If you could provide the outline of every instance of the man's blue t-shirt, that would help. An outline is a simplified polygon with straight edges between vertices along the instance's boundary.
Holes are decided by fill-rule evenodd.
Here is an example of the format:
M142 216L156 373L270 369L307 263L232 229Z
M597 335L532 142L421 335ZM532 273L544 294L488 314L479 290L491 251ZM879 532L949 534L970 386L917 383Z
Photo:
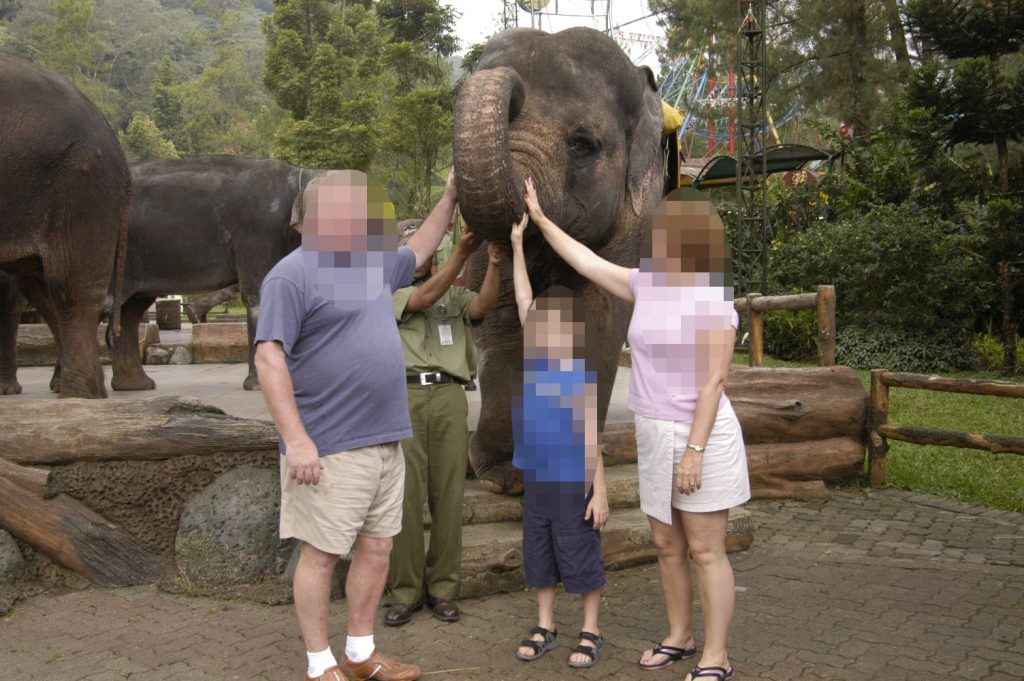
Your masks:
M297 249L281 260L267 275L261 287L259 314L255 342L278 341L283 345L299 413L307 432L323 456L348 450L402 440L412 436L406 392L404 357L392 306L392 291L411 283L417 257L411 249L403 246L360 274L360 265L348 262L332 269L331 255ZM372 292L369 301L349 289L362 287ZM346 289L352 299L344 300Z
M588 383L596 384L596 374L585 370L583 359L574 359L570 370L560 369L558 360L526 359L523 364L523 398L513 405L514 456L512 464L526 472L529 481L586 483L585 448L585 410L581 408Z

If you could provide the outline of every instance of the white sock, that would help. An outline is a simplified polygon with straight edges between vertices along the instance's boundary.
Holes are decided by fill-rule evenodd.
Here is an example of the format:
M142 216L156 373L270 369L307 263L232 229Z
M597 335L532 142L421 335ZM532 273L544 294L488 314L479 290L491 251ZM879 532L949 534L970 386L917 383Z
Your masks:
M368 659L372 654L375 648L374 637L372 634L367 636L347 636L346 643L346 657L354 663L359 663Z
M321 676L328 669L337 665L337 661L332 652L330 646L326 649L319 652L313 652L307 651L308 665L307 673L309 677L314 678Z

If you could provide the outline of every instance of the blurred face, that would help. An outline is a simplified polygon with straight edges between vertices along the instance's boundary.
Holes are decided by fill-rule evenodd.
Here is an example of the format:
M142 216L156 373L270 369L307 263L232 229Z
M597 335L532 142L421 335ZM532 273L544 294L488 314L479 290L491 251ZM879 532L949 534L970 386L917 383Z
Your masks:
M571 312L556 306L552 308L536 308L530 312L524 332L524 342L527 356L535 358L562 359L570 359L583 356L584 340L584 326L582 322L572 322Z
M354 171L332 171L318 178L317 184L308 187L303 197L305 208L302 222L303 248L307 250L355 253L359 252L392 250L397 247L394 207L385 198L379 188L368 182L365 174Z
M651 242L649 254L641 262L641 270L664 273L697 272L724 273L731 274L731 264L725 240L724 227L712 204L694 190L681 195L678 189L664 199L657 209L652 220Z

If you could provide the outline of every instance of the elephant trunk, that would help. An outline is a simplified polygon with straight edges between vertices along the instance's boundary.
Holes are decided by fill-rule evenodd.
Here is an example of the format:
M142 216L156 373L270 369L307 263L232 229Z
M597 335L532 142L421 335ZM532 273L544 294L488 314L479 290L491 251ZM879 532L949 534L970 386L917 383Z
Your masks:
M512 223L519 220L526 208L523 196L524 185L514 166L509 143L509 124L521 111L525 98L525 88L517 72L505 66L475 72L463 86L456 103L454 127L454 163L460 208L463 216L473 231L489 240L507 240Z

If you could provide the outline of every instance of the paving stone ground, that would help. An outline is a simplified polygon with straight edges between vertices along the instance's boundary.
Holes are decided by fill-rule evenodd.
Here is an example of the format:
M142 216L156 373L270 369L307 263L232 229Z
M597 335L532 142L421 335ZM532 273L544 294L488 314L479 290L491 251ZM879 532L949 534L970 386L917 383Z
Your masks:
M732 557L737 582L737 609L730 649L738 680L757 679L882 679L1007 681L1024 679L1024 516L901 491L848 488L835 490L831 501L815 503L780 501L750 503L757 531L752 549ZM168 595L149 588L88 589L40 595L21 602L0 624L0 678L53 681L302 679L305 660L291 608ZM387 653L423 665L426 680L682 679L687 668L681 663L660 672L643 672L637 666L639 651L664 633L664 615L655 565L610 573L602 616L607 651L595 668L581 672L566 668L569 642L533 664L513 659L514 644L534 622L534 596L527 592L464 600L462 621L444 625L423 612L403 629L377 628L378 642ZM570 636L578 630L582 614L575 597L561 596L557 607L560 630ZM335 601L330 612L335 651L343 648L344 601Z

